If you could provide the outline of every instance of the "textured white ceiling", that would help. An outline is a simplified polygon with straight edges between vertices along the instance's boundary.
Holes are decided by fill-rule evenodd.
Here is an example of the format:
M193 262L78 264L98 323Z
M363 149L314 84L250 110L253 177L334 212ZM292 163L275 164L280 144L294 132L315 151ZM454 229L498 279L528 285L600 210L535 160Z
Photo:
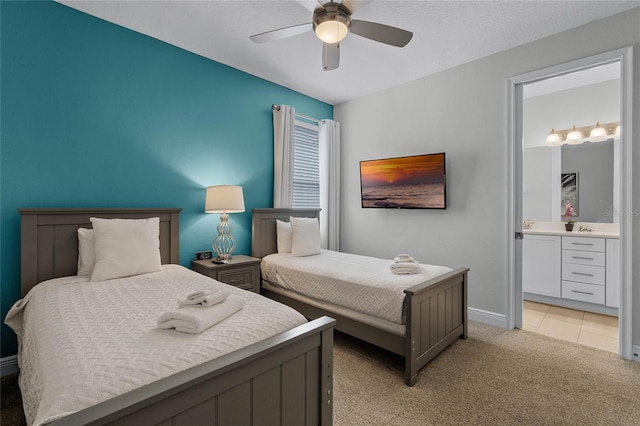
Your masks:
M321 43L312 32L264 44L255 44L248 39L250 35L310 21L312 13L297 1L256 1L122 0L84 0L76 1L58 0L63 4L281 85L331 104L337 104L410 81L629 9L640 6L640 1L435 1L376 0L356 11L352 17L400 27L414 32L413 40L404 48L391 47L351 34L341 43L341 61L338 70L326 72L321 69Z

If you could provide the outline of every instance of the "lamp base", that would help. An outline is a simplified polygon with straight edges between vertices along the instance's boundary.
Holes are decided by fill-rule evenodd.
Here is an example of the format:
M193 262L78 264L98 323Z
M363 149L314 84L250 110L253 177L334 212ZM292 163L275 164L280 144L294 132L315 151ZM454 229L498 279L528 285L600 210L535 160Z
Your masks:
M229 261L232 257L232 253L235 248L235 242L231 235L231 226L229 222L229 215L223 212L220 216L220 222L217 227L218 235L212 243L212 247L217 256L217 261Z

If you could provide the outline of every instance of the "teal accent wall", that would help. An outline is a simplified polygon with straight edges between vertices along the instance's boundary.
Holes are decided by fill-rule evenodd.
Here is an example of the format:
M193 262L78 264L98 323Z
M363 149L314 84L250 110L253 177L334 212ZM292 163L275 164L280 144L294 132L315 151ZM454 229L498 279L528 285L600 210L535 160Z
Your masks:
M272 104L289 104L305 115L321 118L334 118L332 106L275 84L53 2L34 1L12 2L0 1L1 34L0 177L1 245L1 314L3 320L11 305L20 298L20 220L17 207L182 207L180 223L181 264L187 267L195 251L210 249L220 216L203 213L205 186L217 184L241 185L244 190L246 213L230 215L238 253L251 254L251 208L272 206L273 147ZM17 353L15 334L2 324L2 357Z

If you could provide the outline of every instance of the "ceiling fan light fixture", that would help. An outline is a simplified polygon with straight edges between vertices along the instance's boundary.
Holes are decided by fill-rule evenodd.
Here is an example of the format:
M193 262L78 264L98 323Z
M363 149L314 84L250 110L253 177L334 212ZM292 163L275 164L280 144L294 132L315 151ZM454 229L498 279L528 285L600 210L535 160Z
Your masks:
M322 42L332 44L339 43L349 32L349 28L351 20L348 14L344 12L336 6L330 5L325 5L325 9L315 14L313 21L313 28L316 35Z

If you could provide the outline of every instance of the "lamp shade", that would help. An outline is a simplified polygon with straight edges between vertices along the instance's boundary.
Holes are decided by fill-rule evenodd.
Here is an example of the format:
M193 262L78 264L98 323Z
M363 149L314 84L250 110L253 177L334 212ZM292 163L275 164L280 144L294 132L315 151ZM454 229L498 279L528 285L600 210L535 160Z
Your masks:
M245 210L242 187L229 185L215 185L206 188L205 211L207 213L235 213L244 212Z

